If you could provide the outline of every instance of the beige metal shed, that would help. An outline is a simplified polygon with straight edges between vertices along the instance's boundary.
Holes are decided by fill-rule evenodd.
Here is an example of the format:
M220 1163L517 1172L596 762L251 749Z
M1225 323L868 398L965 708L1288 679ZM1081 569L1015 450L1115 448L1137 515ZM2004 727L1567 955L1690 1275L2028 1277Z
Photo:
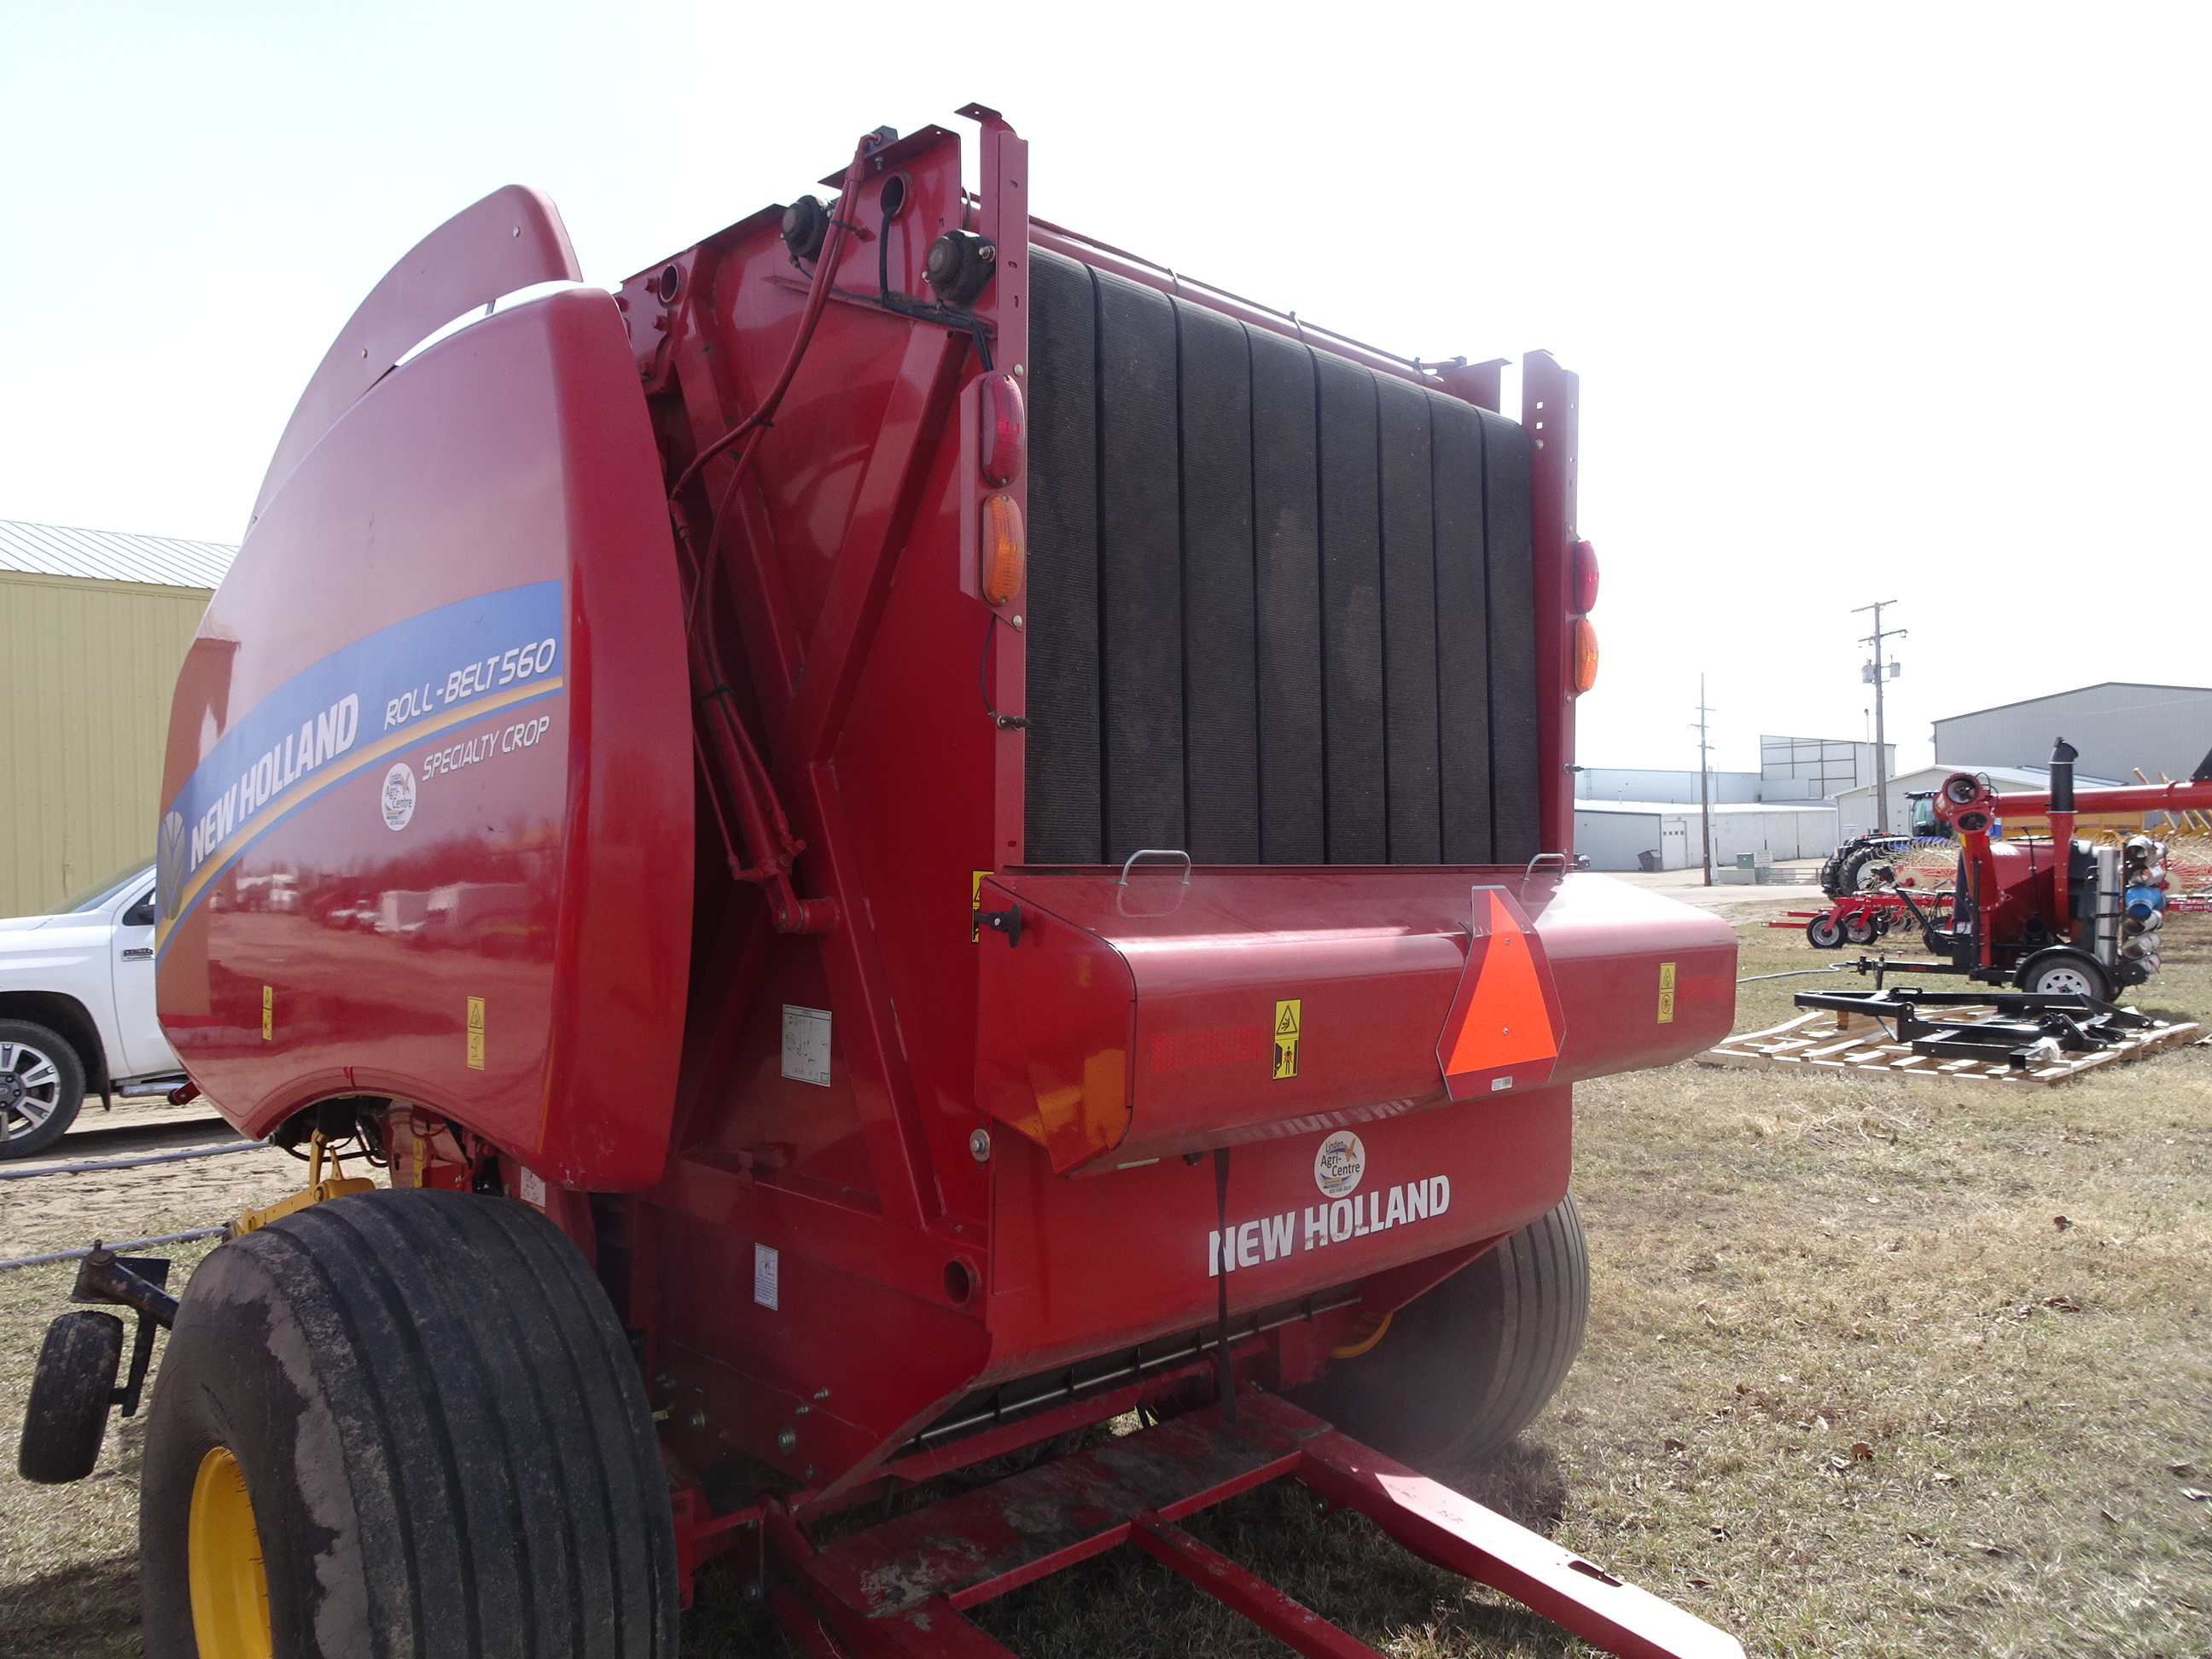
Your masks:
M224 544L0 520L0 775L9 785L0 800L0 917L39 913L154 851L163 750L173 681L210 596L236 550Z

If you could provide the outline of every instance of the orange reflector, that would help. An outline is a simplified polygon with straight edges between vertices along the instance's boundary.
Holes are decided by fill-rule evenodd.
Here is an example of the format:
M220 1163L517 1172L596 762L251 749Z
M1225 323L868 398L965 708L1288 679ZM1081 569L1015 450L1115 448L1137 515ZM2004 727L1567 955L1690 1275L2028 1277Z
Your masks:
M1594 687L1597 676L1600 660L1599 647L1594 627L1587 617L1577 618L1573 627L1571 669L1572 690L1577 696L1585 693Z
M1010 495L994 494L985 500L981 516L981 586L984 601L994 607L1006 603L1021 589L1025 577L1025 542L1020 507Z

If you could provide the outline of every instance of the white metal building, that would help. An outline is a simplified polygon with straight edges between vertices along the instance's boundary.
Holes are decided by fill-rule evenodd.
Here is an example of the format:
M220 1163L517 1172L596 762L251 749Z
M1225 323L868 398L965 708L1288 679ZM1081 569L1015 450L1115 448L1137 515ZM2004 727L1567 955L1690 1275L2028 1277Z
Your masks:
M1662 869L1697 868L1703 853L1700 811L1695 803L1577 800L1574 848L1598 870L1637 870L1641 853L1656 852ZM1741 854L1751 854L1758 863L1826 856L1837 845L1838 808L1829 802L1753 802L1723 803L1712 808L1715 866L1733 866Z
M2131 782L2136 768L2154 782L2161 775L2186 780L2212 747L2212 688L2126 683L2106 683L1935 720L1935 762L1946 771L1995 766L2033 769L2047 765L2055 738L2063 737L2078 750L2077 772Z

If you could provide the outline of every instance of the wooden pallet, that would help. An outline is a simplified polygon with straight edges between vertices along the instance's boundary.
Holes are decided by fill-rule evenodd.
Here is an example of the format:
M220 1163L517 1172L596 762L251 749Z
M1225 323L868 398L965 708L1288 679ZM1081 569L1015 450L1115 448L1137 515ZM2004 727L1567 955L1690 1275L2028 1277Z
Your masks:
M1908 1045L1894 1041L1878 1021L1859 1013L1817 1010L1765 1030L1735 1036L1696 1056L1696 1063L1720 1067L1798 1069L1856 1077L1899 1077L1937 1083L1986 1082L2011 1085L2047 1087L2075 1079L2099 1066L2140 1059L2159 1049L2194 1042L2203 1036L2198 1022L2162 1024L2142 1029L2111 1048L2069 1054L2057 1062L2025 1069L2013 1069L2006 1060L1944 1060L1915 1054ZM1987 1009L1945 1009L1945 1014L1996 1012L1993 1006Z

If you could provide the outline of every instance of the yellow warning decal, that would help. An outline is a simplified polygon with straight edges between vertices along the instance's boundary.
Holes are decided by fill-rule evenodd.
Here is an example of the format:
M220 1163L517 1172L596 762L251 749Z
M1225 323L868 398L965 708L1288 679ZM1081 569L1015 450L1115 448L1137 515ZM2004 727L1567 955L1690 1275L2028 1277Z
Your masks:
M1295 1078L1298 1073L1302 1000L1285 1000L1276 1002L1273 1042L1273 1079L1278 1080Z
M262 988L262 1035L264 1041L273 1040L273 987L265 983Z
M971 943L980 943L981 923L980 920L981 889L981 881L993 872L988 870L971 871Z
M485 1070L485 999L471 995L467 1000L466 1064L470 1069Z
M1656 1024L1672 1023L1674 1018L1676 975L1675 964L1670 962L1660 964Z

